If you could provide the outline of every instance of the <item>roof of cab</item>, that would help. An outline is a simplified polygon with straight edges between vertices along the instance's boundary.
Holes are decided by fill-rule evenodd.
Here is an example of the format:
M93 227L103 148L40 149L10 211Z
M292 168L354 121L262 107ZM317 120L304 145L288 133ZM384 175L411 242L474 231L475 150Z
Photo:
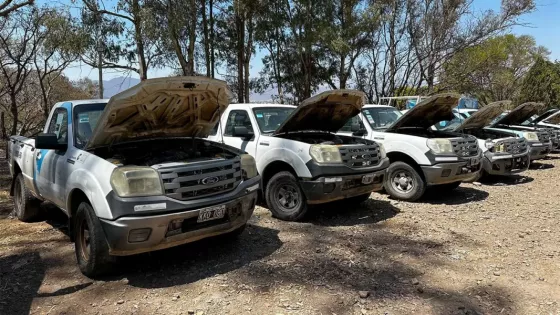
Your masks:
M108 103L109 101L109 99L91 99L87 100L73 100L60 102L56 103L54 107L59 107L66 103L71 103L72 105L72 107L79 105L88 104L99 104Z
M264 103L240 103L236 104L230 104L229 107L231 109L238 108L236 109L242 108L246 108L248 107L252 109L254 108L267 107L279 107L294 108L297 106L293 105L284 104Z

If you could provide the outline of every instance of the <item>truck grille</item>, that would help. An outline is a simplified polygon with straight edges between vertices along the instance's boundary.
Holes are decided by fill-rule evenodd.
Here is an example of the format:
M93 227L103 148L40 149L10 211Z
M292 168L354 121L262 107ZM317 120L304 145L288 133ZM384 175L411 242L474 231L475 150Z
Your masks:
M476 138L458 138L454 139L450 139L455 154L456 154L460 157L465 157L476 156L478 153L478 148L479 150L478 144Z
M238 158L232 160L207 162L203 163L193 163L193 165L183 166L172 168L163 168L158 170L162 179L166 197L167 196L174 199L183 200L205 197L227 192L233 190L241 182L242 176L241 172L240 159Z
M367 167L377 165L380 161L380 154L379 145L375 144L370 145L348 146L343 146L339 147L339 149L343 163L352 168Z
M521 139L514 139L508 140L504 142L506 152L510 154L517 154L522 153L527 151L528 146L527 141L523 138L519 138Z
M545 143L550 141L551 140L551 136L550 132L544 129L541 129L537 131L537 133L539 141Z

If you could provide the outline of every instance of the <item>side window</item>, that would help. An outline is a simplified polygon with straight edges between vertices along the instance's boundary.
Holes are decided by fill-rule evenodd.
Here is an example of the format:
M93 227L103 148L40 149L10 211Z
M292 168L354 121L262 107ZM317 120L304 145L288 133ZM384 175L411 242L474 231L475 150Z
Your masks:
M47 131L56 135L59 143L68 143L68 111L64 108L56 108L53 114Z
M345 125L339 130L342 132L352 132L351 127L354 124L359 124L360 128L361 129L365 129L363 124L360 118L359 119L359 115L353 117L345 123Z
M234 110L230 112L228 117L225 129L224 136L233 136L233 130L235 126L243 126L247 127L250 131L254 131L247 111L243 110Z

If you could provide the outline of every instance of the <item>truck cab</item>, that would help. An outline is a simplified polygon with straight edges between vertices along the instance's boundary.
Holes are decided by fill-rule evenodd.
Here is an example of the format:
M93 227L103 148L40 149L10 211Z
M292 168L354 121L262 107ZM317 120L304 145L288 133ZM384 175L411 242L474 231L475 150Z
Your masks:
M233 104L222 114L221 123L207 139L238 148L252 155L256 160L257 168L263 179L262 194L272 214L279 219L293 221L301 220L308 211L308 206L344 199L350 202L361 202L369 199L370 193L381 189L386 169L389 163L382 145L372 140L336 135L336 131L341 128L348 119L358 114L364 103L364 93L352 90L337 90L322 93L303 102L298 106L271 104Z
M479 147L477 139L471 135L456 132L433 130L432 126L442 121L451 120L453 116L453 108L457 106L460 96L452 93L446 93L427 98L418 103L404 114L393 107L385 105L367 105L363 107L359 116L346 123L346 128L340 129L339 134L352 135L365 139L378 141L384 145L391 164L388 169L384 185L385 189L393 198L409 201L414 201L422 197L428 187L435 187L448 190L458 187L462 181L475 176L481 169L482 151Z

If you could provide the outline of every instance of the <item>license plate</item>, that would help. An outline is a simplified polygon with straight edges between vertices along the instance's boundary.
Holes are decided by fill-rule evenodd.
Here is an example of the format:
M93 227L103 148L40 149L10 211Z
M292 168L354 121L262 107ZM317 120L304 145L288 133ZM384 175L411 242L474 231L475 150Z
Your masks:
M197 222L199 223L214 220L223 218L225 215L226 208L225 204L220 206L212 207L200 210Z
M364 175L362 178L362 184L370 184L372 183L374 179L374 175L372 174L367 174L369 175Z

